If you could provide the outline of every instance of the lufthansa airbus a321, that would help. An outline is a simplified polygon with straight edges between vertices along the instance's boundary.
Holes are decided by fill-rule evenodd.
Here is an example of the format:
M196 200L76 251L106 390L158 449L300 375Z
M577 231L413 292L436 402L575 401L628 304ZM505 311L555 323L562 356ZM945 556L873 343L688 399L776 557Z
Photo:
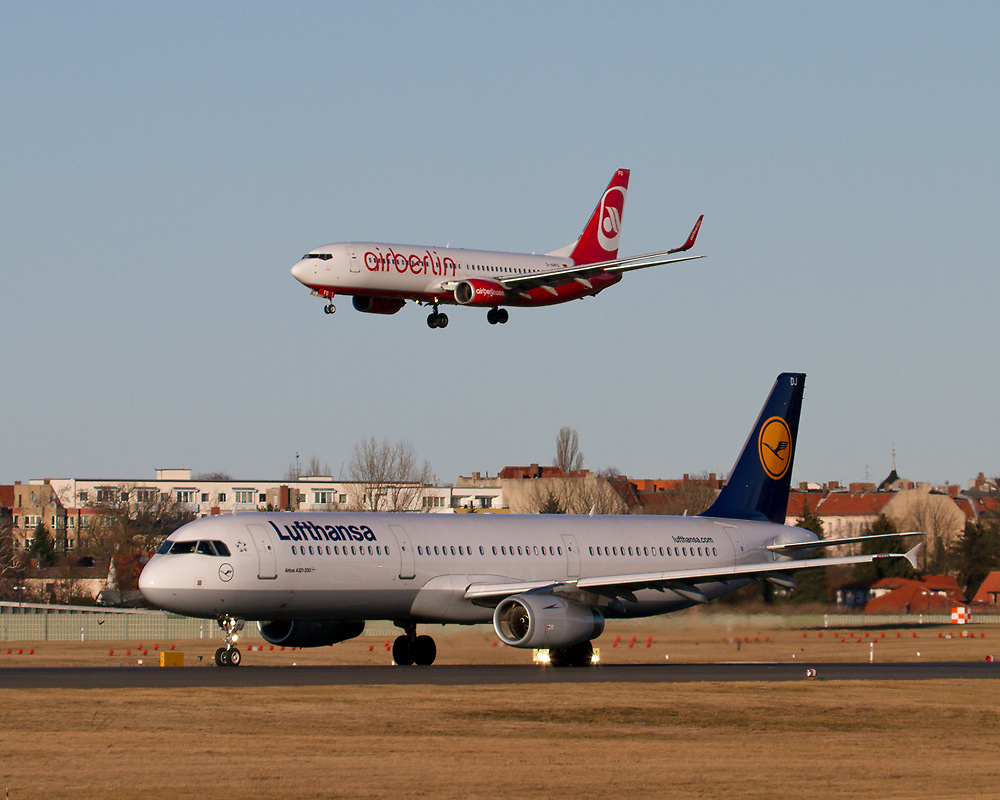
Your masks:
M565 248L543 255L538 255L371 242L329 244L310 251L290 269L293 276L316 295L327 299L326 314L335 313L334 295L352 296L355 309L364 313L395 314L410 300L433 309L426 322L430 328L445 328L449 322L446 314L439 311L439 305L458 305L487 308L487 319L490 324L505 324L508 320L507 306L545 306L595 295L620 281L624 272L702 257L672 255L693 247L704 216L700 217L682 247L619 260L618 253L623 213L630 171L618 169L577 241Z
M151 604L180 614L219 620L227 643L215 653L219 666L237 666L242 658L235 641L246 620L256 620L263 638L271 644L304 647L331 645L361 635L367 620L390 620L403 631L391 648L397 665L433 663L437 646L429 635L417 635L418 624L492 623L500 640L515 648L549 648L551 663L560 666L589 664L606 619L661 615L706 602L762 579L791 588L796 570L902 557L915 564L919 544L907 553L804 558L818 548L869 540L871 536L821 540L805 529L784 525L805 376L797 372L779 375L726 484L712 506L700 516L460 515L368 513L252 513L208 517L191 522L170 535L140 574L139 588Z

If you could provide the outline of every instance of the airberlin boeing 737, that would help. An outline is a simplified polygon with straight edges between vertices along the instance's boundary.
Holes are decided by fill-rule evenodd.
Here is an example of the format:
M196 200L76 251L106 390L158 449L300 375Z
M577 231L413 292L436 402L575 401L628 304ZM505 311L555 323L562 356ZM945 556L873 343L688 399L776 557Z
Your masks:
M257 620L262 637L272 644L305 647L329 645L361 635L367 620L389 620L404 631L391 649L396 664L432 664L437 651L432 637L415 633L420 623L492 623L501 641L518 648L548 648L553 665L590 664L593 640L602 634L605 619L659 615L703 603L762 579L791 588L795 570L902 557L914 565L919 544L905 554L860 555L806 559L817 548L872 539L861 537L821 540L805 529L784 525L805 375L787 372L779 375L727 483L711 507L700 516L456 515L368 513L252 513L208 517L191 522L170 535L143 570L138 585L150 604L181 614L218 620L228 645L215 653L219 666L238 666L242 657L235 643L245 620Z
M438 310L439 305L450 304L488 308L487 319L490 324L506 323L509 315L505 307L549 305L594 295L620 281L624 272L675 262L695 259L703 256L670 257L674 254L693 247L704 215L700 216L684 245L671 250L619 259L618 252L629 171L621 168L614 175L579 239L565 248L545 255L537 255L367 242L329 244L310 251L291 268L292 275L316 295L327 298L326 313L335 313L334 295L353 295L353 306L359 311L378 314L395 314L410 300L434 308L426 320L430 328L444 328L448 323L448 316Z

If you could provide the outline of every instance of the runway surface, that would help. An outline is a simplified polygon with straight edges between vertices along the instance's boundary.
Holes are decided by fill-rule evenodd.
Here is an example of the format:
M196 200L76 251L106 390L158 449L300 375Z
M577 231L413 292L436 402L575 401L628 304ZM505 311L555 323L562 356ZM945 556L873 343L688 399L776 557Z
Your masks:
M87 689L129 688L247 687L366 685L431 685L435 686L570 683L607 683L780 682L808 680L807 669L817 670L814 680L895 681L915 680L1000 679L1000 662L954 663L780 663L625 665L557 669L549 666L447 665L425 667L365 666L241 667L223 668L208 666L173 668L145 667L87 667L0 668L0 689L50 688Z

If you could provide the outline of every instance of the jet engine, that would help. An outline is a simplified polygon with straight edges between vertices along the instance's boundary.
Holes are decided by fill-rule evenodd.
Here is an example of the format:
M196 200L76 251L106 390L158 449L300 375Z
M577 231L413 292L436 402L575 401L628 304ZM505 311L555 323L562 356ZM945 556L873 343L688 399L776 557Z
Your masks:
M387 315L396 314L405 304L405 300L393 298L384 298L365 296L353 296L353 305L356 310L365 313L369 313Z
M522 594L506 598L497 605L494 614L494 627L499 638L507 645L523 648L563 648L599 637L604 629L604 618L601 612L574 601L550 594Z
M365 621L274 620L276 621L258 621L258 627L263 638L270 644L302 648L326 646L360 636L365 627Z
M478 279L470 279L459 282L454 289L454 295L456 302L462 305L483 306L495 306L504 300L506 291L501 284L493 281Z

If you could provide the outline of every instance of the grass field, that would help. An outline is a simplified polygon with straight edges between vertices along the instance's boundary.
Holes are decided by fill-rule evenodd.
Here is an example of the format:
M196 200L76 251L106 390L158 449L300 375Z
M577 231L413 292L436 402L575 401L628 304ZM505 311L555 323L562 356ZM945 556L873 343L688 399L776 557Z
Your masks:
M803 682L799 683L582 684L457 687L418 686L152 690L0 690L0 785L12 798L225 797L252 798L372 797L537 798L623 797L768 798L867 797L985 798L1000 795L1000 683L991 681ZM712 627L670 629L613 625L599 642L605 663L743 660L868 660L874 634L876 660L983 660L1000 632L973 627L976 637L957 637L954 629L864 631L740 630ZM0 646L0 688L5 665L136 664L136 645L145 645L144 667L158 659L151 643L33 643ZM330 648L245 652L245 664L388 663L384 643L367 637ZM494 646L488 632L479 628L437 636L442 663L525 663L531 653ZM207 665L217 641L174 642L194 664Z

